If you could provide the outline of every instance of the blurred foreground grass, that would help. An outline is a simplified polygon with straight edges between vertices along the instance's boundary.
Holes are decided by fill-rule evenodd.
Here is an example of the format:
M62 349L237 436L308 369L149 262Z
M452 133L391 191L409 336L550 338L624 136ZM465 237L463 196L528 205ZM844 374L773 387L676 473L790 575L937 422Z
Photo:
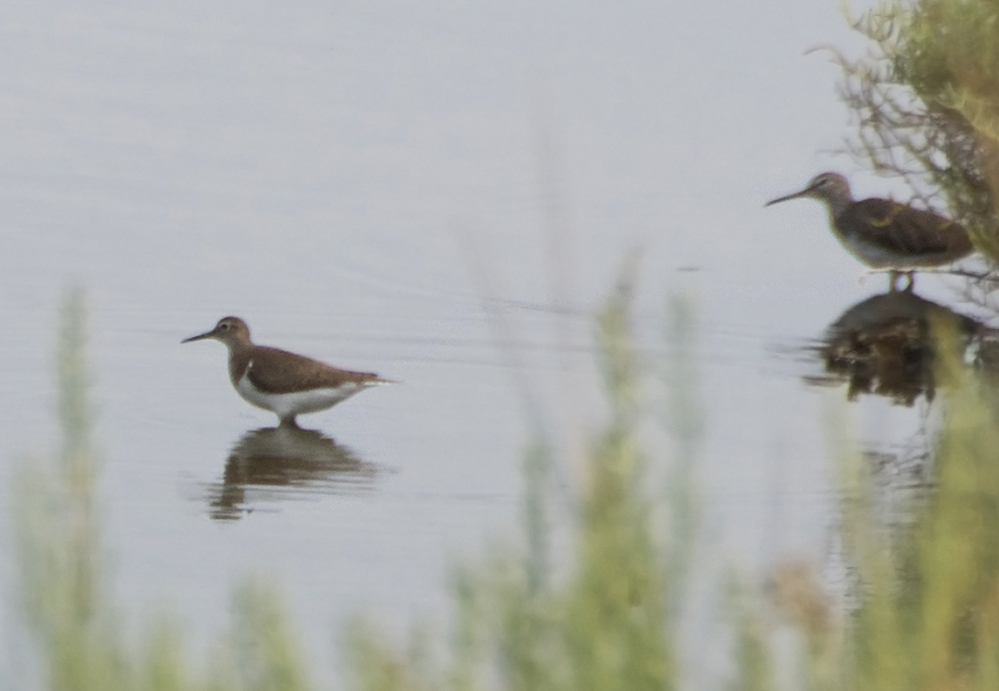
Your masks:
M100 468L92 437L91 405L88 400L89 378L86 361L85 300L80 292L72 292L64 301L58 359L61 447L55 458L34 460L24 468L13 487L21 593L27 625L37 641L42 677L48 689L63 691L174 690L296 690L309 688L298 649L274 590L258 581L247 581L234 593L232 629L212 654L198 657L211 660L210 668L198 674L185 654L178 628L166 617L148 623L143 636L126 628L103 572L105 560L95 486Z
M699 548L697 506L691 486L701 426L691 367L695 359L689 311L681 301L671 304L668 371L670 450L643 446L641 428L653 418L643 389L660 380L642 367L629 339L630 287L623 284L598 319L599 361L606 380L608 420L589 445L586 480L572 505L573 521L567 546L552 528L559 503L547 470L555 460L540 439L526 454L523 540L480 564L462 569L452 585L456 613L449 639L417 634L403 652L363 619L351 625L348 646L352 686L365 691L513 689L631 690L687 688L677 647L687 574ZM854 583L846 605L834 606L808 565L777 568L770 589L743 589L739 598L722 599L729 630L722 640L696 641L700 647L724 646L732 662L725 688L745 690L999 689L999 437L994 393L964 367L949 334L942 334L938 351L944 415L935 443L932 492L901 534L878 530L870 472L860 458L843 453L844 497L840 541ZM275 590L251 581L236 590L231 631L196 665L182 646L178 628L165 618L150 623L140 637L127 633L104 576L99 510L94 494L98 468L91 432L83 298L72 293L65 303L59 361L61 448L55 459L31 463L15 487L23 604L48 688L64 691L135 689L292 690L314 688ZM775 655L776 632L796 636L798 653ZM660 465L670 468L668 489L659 492L649 470Z

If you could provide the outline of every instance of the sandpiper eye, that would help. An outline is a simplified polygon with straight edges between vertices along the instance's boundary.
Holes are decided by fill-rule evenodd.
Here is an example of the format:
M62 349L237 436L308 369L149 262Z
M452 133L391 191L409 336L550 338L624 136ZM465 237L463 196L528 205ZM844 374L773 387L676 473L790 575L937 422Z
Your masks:
M225 331L229 329L229 325L228 323L224 323L219 326L219 327L221 331Z

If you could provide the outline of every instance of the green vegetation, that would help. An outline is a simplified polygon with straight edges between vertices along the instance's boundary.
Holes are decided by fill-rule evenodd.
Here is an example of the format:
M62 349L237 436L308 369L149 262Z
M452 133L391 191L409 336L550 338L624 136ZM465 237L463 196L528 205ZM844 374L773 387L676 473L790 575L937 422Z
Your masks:
M588 483L579 502L577 523L568 570L549 569L543 548L509 552L479 567L462 571L456 582L458 613L452 648L442 661L431 657L430 646L416 645L408 656L395 653L366 625L357 625L353 642L359 688L369 691L452 689L460 691L495 687L528 690L628 690L680 688L674 629L677 598L672 597L690 547L693 519L688 510L689 502L678 502L670 524L683 527L685 535L668 529L666 541L652 519L661 493L647 491L648 456L639 444L639 431L648 407L642 404L642 373L629 339L627 319L631 287L623 284L599 319L598 338L610 409L610 422L592 443L587 466ZM525 513L525 545L547 545L552 537L539 517L553 514L552 494L538 469L546 461L536 453L528 456L528 476L534 478ZM692 333L685 323L677 329L674 381L687 383L688 344L679 338ZM692 396L680 395L687 407L674 421L684 435L697 429L697 415L689 407ZM689 474L689 464L678 463L671 474L678 486ZM690 452L697 446L688 438L681 447ZM677 320L687 314L675 308Z
M677 641L687 568L697 553L697 514L691 480L701 426L690 367L694 354L689 312L680 301L671 305L670 369L658 384L671 392L666 424L673 440L668 458L643 446L643 430L654 420L644 382L652 381L629 341L628 314L631 287L622 284L599 319L598 332L610 412L606 427L591 440L588 480L574 508L573 530L557 539L551 526L559 503L546 470L554 460L540 443L527 454L523 542L457 574L453 588L456 610L451 639L442 642L425 632L414 636L408 651L400 652L363 620L352 625L349 648L354 687L367 691L442 689L684 689ZM934 488L903 530L885 530L875 509L875 487L862 457L843 458L845 485L840 537L854 585L847 607L833 607L808 564L778 564L766 594L747 587L728 600L733 668L729 688L750 691L777 689L776 677L793 678L792 688L826 690L927 689L994 690L999 682L999 437L997 398L963 365L950 334L942 334L937 348L944 415L935 441ZM67 300L59 362L63 443L56 460L31 464L16 488L23 594L28 623L38 642L47 687L60 691L201 689L223 691L313 688L273 589L251 583L236 590L233 625L203 672L182 648L176 626L160 618L141 636L127 635L104 576L95 482L97 471L87 396L82 298L75 293ZM772 639L777 629L793 631L803 644L794 672L787 672L788 656L774 657ZM656 488L650 469L668 467L666 487Z
M532 552L508 554L458 578L459 616L449 653L434 659L427 641L418 639L408 655L393 651L367 626L358 627L354 641L358 686L365 691L511 689L680 689L683 677L676 651L679 600L685 595L683 572L696 545L696 514L689 476L699 426L685 365L692 353L689 324L673 331L672 376L667 377L675 396L669 424L680 458L658 458L638 446L643 374L628 341L626 291L622 291L599 319L612 422L593 444L588 464L593 481L583 496L569 568L562 578L544 577L536 588ZM810 564L777 564L765 590L741 588L728 601L735 667L729 689L767 691L783 688L776 679L791 677L791 688L819 691L999 689L999 397L989 395L976 374L963 366L952 324L940 323L936 337L944 419L934 441L932 490L923 503L906 507L911 520L901 528L883 524L872 470L863 454L843 454L844 485L839 537L851 584L845 604L835 605ZM652 520L664 497L647 489L646 468L664 461L673 466L665 531ZM777 631L790 632L802 643L798 660L774 655ZM537 524L528 519L525 544L538 543ZM682 304L673 306L673 323L684 325Z
M939 380L944 383L944 420L934 442L932 488L922 505L910 507L912 521L902 529L891 530L882 524L875 509L877 498L870 468L861 457L843 459L847 477L840 536L845 560L852 572L853 592L842 622L834 625L833 611L823 604L819 590L801 580L777 591L791 619L806 641L807 688L819 690L942 689L983 690L999 688L999 669L999 433L997 400L974 373L963 367L953 332L942 327L937 335Z

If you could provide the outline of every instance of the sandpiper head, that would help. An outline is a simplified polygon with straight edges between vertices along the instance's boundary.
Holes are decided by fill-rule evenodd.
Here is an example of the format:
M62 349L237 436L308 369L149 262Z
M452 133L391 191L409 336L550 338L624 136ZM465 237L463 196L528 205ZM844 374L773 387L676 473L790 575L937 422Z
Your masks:
M834 208L840 208L852 202L852 196L849 184L845 177L835 172L824 172L811 179L806 187L798 192L777 198L767 202L766 206L793 199L805 197L815 198L827 202Z
M183 343L206 339L213 339L221 341L230 347L238 343L250 343L250 334L248 326L242 319L232 316L228 316L221 319L212 330L183 340Z

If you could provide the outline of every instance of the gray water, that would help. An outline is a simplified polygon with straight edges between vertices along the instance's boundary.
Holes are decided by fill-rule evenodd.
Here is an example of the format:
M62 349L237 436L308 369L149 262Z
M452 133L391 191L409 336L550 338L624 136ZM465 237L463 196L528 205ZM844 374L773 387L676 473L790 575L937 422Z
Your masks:
M707 412L704 457L698 475L717 561L751 570L785 558L825 559L833 516L831 457L824 422L831 402L845 401L845 386L814 388L802 380L819 366L803 349L850 305L884 289L835 243L819 205L806 201L764 209L763 203L830 167L849 174L862 195L892 192L892 183L862 174L849 159L831 153L847 132L847 116L834 97L835 69L822 55L801 55L820 42L858 49L834 3L544 3L179 1L165 4L45 1L0 4L0 387L1 485L24 458L54 447L54 356L59 300L70 284L87 289L100 445L103 453L102 504L116 593L131 617L170 608L195 642L211 640L225 626L232 584L252 572L279 582L318 667L334 669L334 641L347 615L366 611L398 631L419 616L444 617L449 565L516 531L521 459L529 425L540 418L564 439L577 439L600 420L592 342L593 316L629 254L641 248L636 325L652 355L662 348L666 295L683 293L696 307L702 395ZM179 345L229 313L246 318L257 341L401 381L300 421L314 432L287 439L268 431L276 419L240 400L227 382L224 347L211 341ZM928 405L905 407L869 395L848 410L855 441L865 447L901 453L914 445ZM920 293L953 302L955 281L925 276ZM0 529L9 526L9 496L0 492Z

